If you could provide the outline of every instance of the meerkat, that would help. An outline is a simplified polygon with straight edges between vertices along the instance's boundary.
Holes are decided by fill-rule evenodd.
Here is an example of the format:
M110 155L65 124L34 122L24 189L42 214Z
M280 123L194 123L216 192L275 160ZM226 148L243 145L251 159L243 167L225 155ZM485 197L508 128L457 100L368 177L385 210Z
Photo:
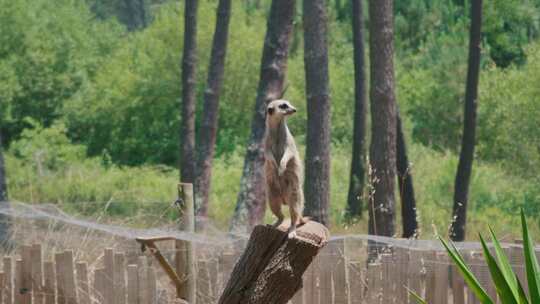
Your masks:
M265 146L265 170L268 202L271 210L277 218L277 222L273 224L274 228L278 226L283 222L284 216L281 209L282 205L288 205L291 219L291 225L288 230L288 237L293 239L296 235L296 226L308 220L303 218L304 198L302 187L303 185L303 170L301 160L293 137L287 126L287 117L297 112L296 108L291 105L289 101L285 100L276 100L269 103L266 110L266 128L264 140Z

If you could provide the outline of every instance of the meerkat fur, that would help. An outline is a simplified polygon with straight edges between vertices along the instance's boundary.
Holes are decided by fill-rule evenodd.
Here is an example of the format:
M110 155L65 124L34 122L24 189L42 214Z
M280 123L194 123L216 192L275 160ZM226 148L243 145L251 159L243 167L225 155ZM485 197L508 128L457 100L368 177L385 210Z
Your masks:
M296 235L296 228L300 223L304 223L308 219L303 218L304 199L303 190L303 169L300 157L293 137L286 123L288 117L296 112L296 108L292 106L290 102L286 100L274 100L267 105L266 112L266 128L264 140L265 148L265 170L268 202L271 210L277 218L277 222L272 226L277 227L283 222L284 216L282 212L282 205L288 205L291 219L291 225L288 230L288 237L293 239Z

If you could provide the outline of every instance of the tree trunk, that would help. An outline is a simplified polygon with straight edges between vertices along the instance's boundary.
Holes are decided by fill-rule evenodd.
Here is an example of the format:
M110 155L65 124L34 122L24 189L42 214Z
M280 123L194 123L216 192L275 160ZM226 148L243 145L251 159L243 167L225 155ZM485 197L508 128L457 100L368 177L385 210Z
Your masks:
M271 5L262 57L258 92L255 105L255 109L251 127L251 133L245 158L240 190L230 230L235 230L246 224L251 228L262 221L266 207L266 203L264 168L264 153L263 140L265 129L265 110L267 103L282 96L287 68L287 63L295 10L295 0L273 0Z
M9 208L8 195L8 191L7 187L5 166L3 154L2 138L2 134L0 132L0 208L4 209ZM0 213L0 246L5 248L9 247L10 235L10 220L8 216Z
M194 183L195 175L195 116L196 94L196 74L197 52L196 38L197 26L197 14L198 0L185 0L185 7L184 24L185 24L183 57L182 62L182 123L180 137L182 142L180 162L181 181L185 183Z
M397 115L397 161L398 183L402 207L401 207L403 231L403 238L410 238L417 237L418 227L415 196L411 170L409 163L406 146L405 139L403 132L401 118L398 110Z
M225 62L231 9L231 0L220 0L218 6L216 24L214 35L206 89L204 95L204 107L202 115L202 123L198 145L199 152L198 159L196 187L196 201L199 205L197 209L197 214L204 218L207 216L209 201L209 195L211 187L212 161L213 161L218 124L219 101L223 80Z
M256 304L263 303L282 304L287 303L302 286L302 275L318 253L326 244L329 238L329 233L327 228L317 222L311 221L297 229L298 237L289 240L286 232L290 222L281 226L277 229L267 226L257 226L253 231L244 253L235 266L218 304Z
M137 30L138 29L147 27L147 9L145 0L123 0L121 4L117 5L117 12L120 21L126 25L129 31Z
M349 189L346 214L348 218L361 217L362 213L366 167L365 169L366 153L365 145L366 127L366 91L364 33L364 26L362 0L352 0L352 5L353 9L352 16L354 51L355 81L355 104L353 144Z
M477 106L477 96L479 77L481 46L482 1L483 0L471 0L471 20L469 50L468 67L464 109L464 125L461 150L455 182L453 214L453 219L450 231L450 236L453 241L462 241L465 239L466 227L466 217L469 187L474 155Z
M394 90L394 77L393 54L394 50L393 31L393 0L369 0L370 27L370 64L371 82L370 91L372 124L372 130L370 150L371 180L372 192L370 198L370 204L369 233L377 235L394 236L395 232L395 199L394 195L396 178L396 133L397 129L396 120L396 110Z
M307 107L307 142L305 159L306 167L305 190L306 214L325 225L329 225L328 211L330 196L330 113L330 103L328 65L326 0L304 0L303 5L304 43L304 54L306 85Z

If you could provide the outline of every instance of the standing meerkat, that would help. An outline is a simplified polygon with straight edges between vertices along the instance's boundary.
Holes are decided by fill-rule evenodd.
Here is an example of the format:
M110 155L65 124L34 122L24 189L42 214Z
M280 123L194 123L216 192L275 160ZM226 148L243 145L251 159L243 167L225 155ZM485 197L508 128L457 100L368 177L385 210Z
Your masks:
M291 219L291 225L288 230L288 237L293 239L296 235L296 228L298 224L306 222L303 217L304 197L302 188L303 184L303 169L299 154L293 137L287 126L286 121L288 116L294 114L297 110L286 100L275 100L268 104L266 112L266 128L264 140L265 146L265 170L267 189L267 194L269 206L274 215L277 217L277 222L272 226L277 227L283 222L284 216L281 210L282 205L288 205Z

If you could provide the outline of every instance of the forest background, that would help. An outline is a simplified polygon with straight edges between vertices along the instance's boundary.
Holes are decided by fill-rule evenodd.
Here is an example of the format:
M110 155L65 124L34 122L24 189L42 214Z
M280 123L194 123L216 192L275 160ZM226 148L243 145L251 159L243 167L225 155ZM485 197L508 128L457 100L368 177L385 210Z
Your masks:
M181 65L183 45L183 3L176 1L143 1L136 15L119 0L0 0L0 125L5 155L10 199L33 203L54 203L71 213L87 216L106 215L137 226L149 224L144 219L150 215L176 217L169 207L176 194L181 98ZM540 85L540 0L492 0L484 2L482 53L479 91L476 153L471 184L467 233L470 240L490 223L505 240L519 235L518 212L521 207L535 224L533 231L540 232ZM394 4L396 93L404 128L414 180L421 238L430 238L437 233L446 233L451 220L453 186L460 145L469 31L468 0L399 0ZM270 1L233 1L229 41L219 115L219 126L213 170L209 214L214 227L227 229L235 207L257 88L261 54ZM367 215L352 224L344 218L348 190L353 127L354 89L353 50L350 7L347 0L328 0L329 25L329 67L332 102L331 123L331 186L330 223L334 232L363 233L367 231ZM299 108L298 114L288 122L303 153L306 133L306 105L301 8L298 4L289 59L286 98ZM201 112L218 1L199 0L198 31L197 114ZM197 133L199 129L201 115L197 115Z

